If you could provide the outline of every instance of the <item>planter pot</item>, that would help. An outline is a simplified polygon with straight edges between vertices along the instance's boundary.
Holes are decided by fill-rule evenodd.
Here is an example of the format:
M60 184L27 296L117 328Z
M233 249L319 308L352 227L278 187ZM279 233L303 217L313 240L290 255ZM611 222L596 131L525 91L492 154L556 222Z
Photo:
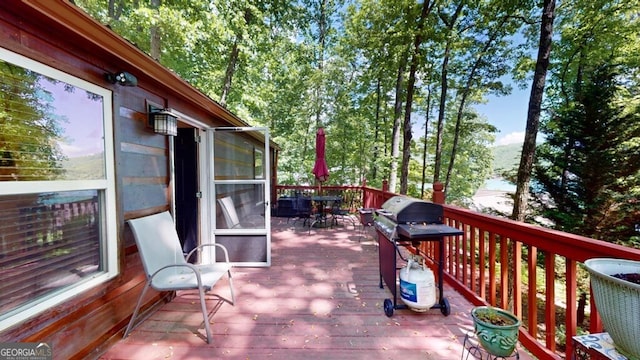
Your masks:
M513 353L518 340L518 331L521 324L521 321L511 313L505 310L499 308L486 306L480 306L473 309L471 313L474 323L474 330L480 344L486 351L495 356L500 357L508 357ZM502 319L503 324L496 324L494 319Z
M617 350L631 360L640 360L640 308L640 285L614 277L617 274L640 274L640 262L627 260L600 258L585 261L585 266L590 274L591 286L597 310L601 317L604 328L610 335Z

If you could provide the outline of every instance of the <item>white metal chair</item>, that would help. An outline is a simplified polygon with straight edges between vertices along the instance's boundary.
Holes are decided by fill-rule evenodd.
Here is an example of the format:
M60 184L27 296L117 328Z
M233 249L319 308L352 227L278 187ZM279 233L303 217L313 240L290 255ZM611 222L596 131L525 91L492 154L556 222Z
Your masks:
M255 215L245 216L241 222L233 200L230 196L227 196L222 198L216 199L222 211L228 229L249 228L264 228L264 221L265 221L263 216Z
M227 196L217 200L220 206L224 216L226 224L227 224L227 228L231 229L236 228L241 228L240 221L232 198Z
M133 233L146 274L147 281L139 297L134 311L123 337L127 336L132 329L143 299L150 286L159 291L172 291L192 289L198 289L207 337L207 342L211 343L211 332L205 300L205 292L209 291L226 272L228 277L231 296L231 303L235 305L235 299L228 253L226 248L220 244L202 244L190 252L185 259L175 227L173 220L168 211L128 221ZM191 255L207 246L219 247L224 253L225 262L219 262L195 265L188 262Z

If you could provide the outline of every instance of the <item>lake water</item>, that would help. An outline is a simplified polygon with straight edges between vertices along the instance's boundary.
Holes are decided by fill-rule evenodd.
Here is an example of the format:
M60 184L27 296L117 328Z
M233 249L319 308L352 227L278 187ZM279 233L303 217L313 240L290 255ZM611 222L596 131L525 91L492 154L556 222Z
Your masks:
M493 178L489 179L483 184L482 189L500 191L515 192L517 187L513 184L501 178Z

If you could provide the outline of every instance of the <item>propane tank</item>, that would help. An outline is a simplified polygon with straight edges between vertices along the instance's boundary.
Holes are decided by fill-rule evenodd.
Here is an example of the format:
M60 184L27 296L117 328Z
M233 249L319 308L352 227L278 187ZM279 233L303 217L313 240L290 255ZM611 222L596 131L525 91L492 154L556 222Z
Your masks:
M418 312L424 312L433 306L436 302L436 288L434 275L430 268L425 265L424 257L417 255L412 255L409 258L405 267L400 270L400 286L401 298L406 305L412 310Z

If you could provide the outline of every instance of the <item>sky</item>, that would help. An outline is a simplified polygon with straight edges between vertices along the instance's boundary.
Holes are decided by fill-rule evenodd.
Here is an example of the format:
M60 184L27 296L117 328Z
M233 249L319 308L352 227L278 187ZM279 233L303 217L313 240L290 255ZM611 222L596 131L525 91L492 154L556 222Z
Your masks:
M526 126L527 111L531 87L531 80L524 81L526 85L524 89L520 88L509 75L504 75L499 79L512 88L511 94L507 96L501 96L489 95L487 104L475 105L476 110L487 118L488 122L497 127L499 131L496 135L496 140L494 145L506 145L514 143L523 143ZM526 44L526 40L520 31L513 36L512 40L514 45L519 45ZM537 47L528 51L531 58L535 60L537 55Z
M495 145L504 145L523 142L526 125L527 110L529 98L530 89L521 89L512 84L513 88L511 95L498 97L492 95L488 96L488 103L480 105L475 105L476 110L487 118L488 122L497 127L499 131L496 135Z
M61 81L53 82L42 80L39 84L49 91L56 100L48 105L57 106L53 112L57 115L66 119L66 122L59 122L58 124L62 129L63 137L57 141L61 150L66 156L70 158L89 155L104 152L104 135L102 114L103 114L102 102L89 99L86 94L85 90L75 87L73 92L65 91L64 86L69 85Z

